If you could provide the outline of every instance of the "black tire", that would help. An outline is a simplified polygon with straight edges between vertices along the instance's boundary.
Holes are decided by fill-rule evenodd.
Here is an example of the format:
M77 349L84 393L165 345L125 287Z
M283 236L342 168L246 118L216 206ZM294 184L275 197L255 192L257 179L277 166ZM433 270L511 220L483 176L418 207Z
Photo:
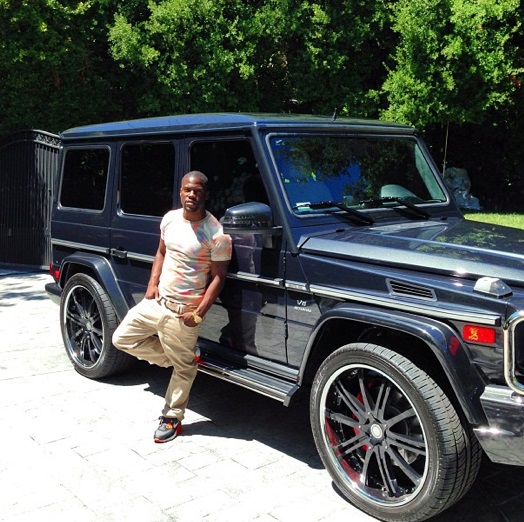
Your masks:
M385 521L416 522L426 520L445 510L462 497L473 484L480 466L482 454L479 443L468 426L464 427L455 409L446 395L433 379L403 356L383 347L372 344L356 343L344 346L329 356L319 368L312 387L310 410L312 430L320 457L338 489L355 506L372 516Z
M104 378L127 370L133 362L133 358L127 354L116 349L112 344L112 335L117 325L117 318L108 295L99 283L93 278L85 274L80 273L71 277L67 282L62 293L60 309L60 318L62 335L66 351L77 372L86 377L93 379Z

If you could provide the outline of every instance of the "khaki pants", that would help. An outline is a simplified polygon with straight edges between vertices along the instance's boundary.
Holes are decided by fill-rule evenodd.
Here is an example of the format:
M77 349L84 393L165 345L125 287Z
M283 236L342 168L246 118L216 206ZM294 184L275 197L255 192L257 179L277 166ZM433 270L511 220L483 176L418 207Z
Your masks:
M131 309L114 333L112 341L115 347L136 357L162 367L173 367L173 371L165 397L165 405L161 415L172 418L183 419L189 396L190 390L197 372L197 364L195 360L195 348L200 329L200 325L189 327L184 324L182 319L155 300L144 299Z

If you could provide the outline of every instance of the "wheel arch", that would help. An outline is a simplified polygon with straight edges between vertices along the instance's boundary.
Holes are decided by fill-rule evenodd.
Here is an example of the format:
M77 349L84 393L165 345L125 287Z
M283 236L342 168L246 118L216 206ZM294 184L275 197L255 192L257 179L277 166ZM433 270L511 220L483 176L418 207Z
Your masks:
M84 253L75 253L68 256L62 261L59 282L61 288L63 288L69 279L74 275L79 273L83 273L92 277L104 288L108 295L119 320L123 319L130 307L118 283L113 270L109 262L106 258L92 254Z
M432 377L445 391L452 402L457 403L469 423L475 425L485 422L485 416L480 403L480 397L485 385L484 381L469 359L467 349L451 327L445 323L429 318L396 311L377 309L363 305L354 305L347 303L329 310L321 317L311 335L300 371L300 384L309 386L312 382L319 366L327 356L341 346L355 342L371 342L388 348L408 358Z

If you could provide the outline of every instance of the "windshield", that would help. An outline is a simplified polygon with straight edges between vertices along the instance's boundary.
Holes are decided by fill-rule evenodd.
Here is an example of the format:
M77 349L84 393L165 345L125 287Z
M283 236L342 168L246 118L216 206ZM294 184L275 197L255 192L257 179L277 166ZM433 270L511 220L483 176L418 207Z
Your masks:
M326 206L318 207L317 203L333 202L355 209L370 209L369 201L383 199L381 207L398 205L405 201L416 205L425 203L446 201L446 196L415 139L407 137L396 137L316 135L273 135L269 140L274 160L290 205L296 213L301 215L326 212Z

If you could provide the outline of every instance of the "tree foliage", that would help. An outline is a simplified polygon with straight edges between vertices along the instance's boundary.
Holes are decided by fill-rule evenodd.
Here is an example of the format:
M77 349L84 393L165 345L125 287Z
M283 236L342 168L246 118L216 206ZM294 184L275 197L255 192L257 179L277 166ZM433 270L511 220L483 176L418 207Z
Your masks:
M118 68L108 54L106 30L109 14L96 0L77 1L61 0L0 0L0 78L0 113L2 117L0 133L25 128L40 128L56 132L62 128L118 114L119 110L113 95L119 86L116 75Z
M524 71L522 61L519 64L521 19L517 16L520 0L419 0L399 0L395 7L394 28L399 35L399 41L394 53L395 64L384 84L389 103L384 116L420 126L437 123L483 123L492 109L499 109L515 103L516 90L520 88L519 79Z
M371 3L360 0L353 1L312 2L301 0L271 0L248 2L244 0L161 0L135 4L133 10L126 6L120 9L110 30L110 39L113 57L125 67L140 75L152 76L156 83L154 96L145 92L139 107L148 114L172 110L179 112L215 110L297 111L331 113L337 107L360 115L377 114L377 92L385 71L382 64L387 58L389 32L384 20L384 6L381 2Z
M518 190L524 185L524 154L521 150L523 99L523 9L518 0L375 0L55 0L0 0L0 134L30 127L55 132L78 124L163 114L212 111L299 112L331 115L334 111L356 117L377 117L414 124L423 129L434 152L480 174L499 170L498 182ZM442 145L446 132L453 138L445 154ZM483 184L491 191L497 184L491 179Z
M440 123L480 123L495 111L516 105L522 76L521 17L520 0L399 0L395 2L358 0L133 0L115 2L107 0L0 0L0 29L5 36L0 44L0 65L2 77L0 108L5 116L1 130L38 125L55 130L62 126L114 117L130 117L166 113L234 110L253 111L294 111L330 114L335 110L355 116L378 116L424 126Z

